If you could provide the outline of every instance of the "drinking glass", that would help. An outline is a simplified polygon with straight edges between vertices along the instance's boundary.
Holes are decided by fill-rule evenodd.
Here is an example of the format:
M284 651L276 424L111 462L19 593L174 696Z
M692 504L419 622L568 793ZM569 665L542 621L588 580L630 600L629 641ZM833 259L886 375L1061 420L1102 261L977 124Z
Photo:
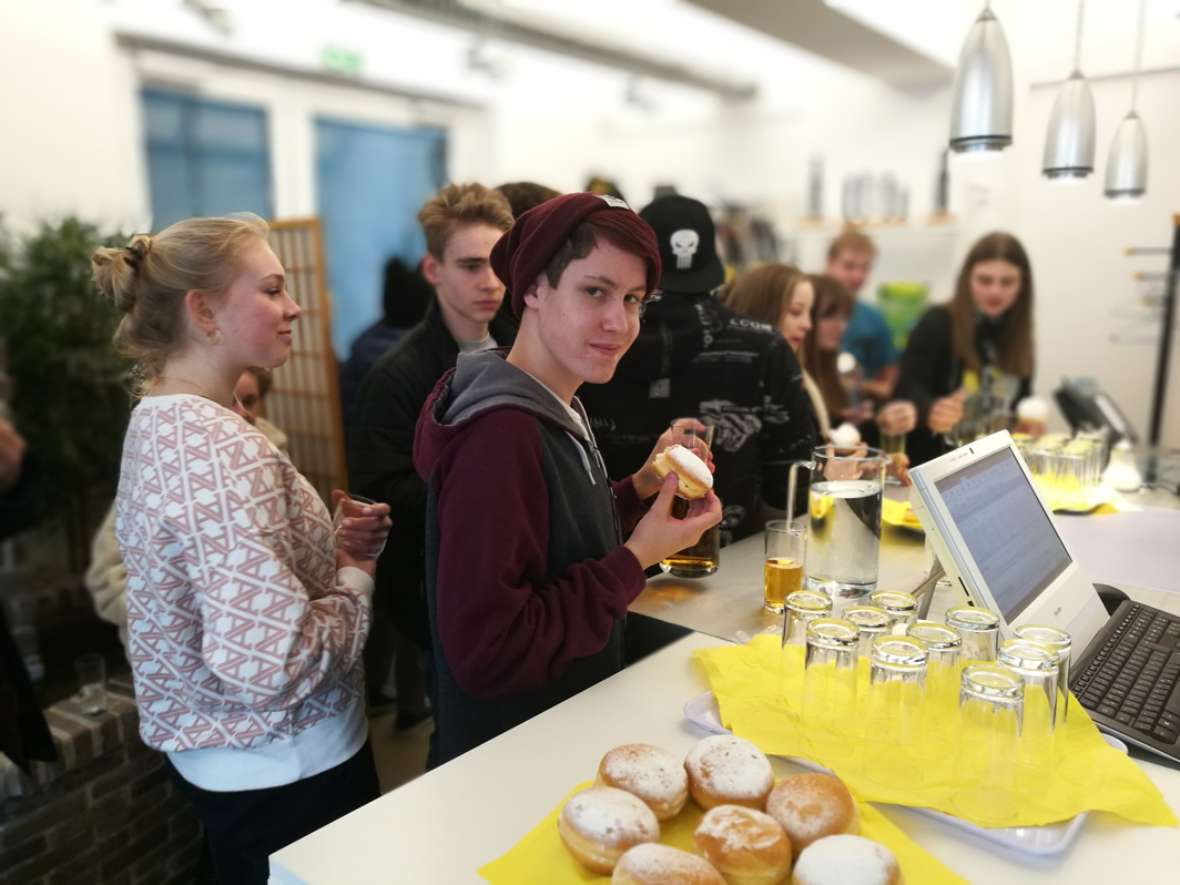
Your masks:
M790 645L805 646L806 625L815 619L829 616L832 611L832 600L824 593L807 590L799 590L787 596L785 602L786 616L784 620L784 627L782 643L783 648Z
M784 613L786 597L802 588L803 577L803 561L806 532L804 525L786 520L771 520L765 526L764 586L764 608L775 613Z
M333 513L333 528L338 538L344 518L357 518L365 516L365 509L369 506L379 504L374 500L362 495L347 492L347 498L341 499L337 504ZM368 553L364 558L377 560L385 548L387 539L387 535L378 547Z
M1072 648L1072 637L1067 631L1050 625L1030 625L1020 625L1012 630L1014 638L1029 641L1048 647L1058 654L1058 685L1057 718L1058 722L1064 722L1068 719L1070 659Z
M719 567L720 547L720 525L715 525L705 531L697 543L666 558L660 562L660 567L665 573L684 578L701 578L715 573ZM680 418L669 426L675 437L673 444L682 445L705 460L712 447L715 433L715 424L698 420L704 429L700 431ZM689 512L690 502L678 496L673 499L672 516L683 519Z
M905 454L906 448L906 434L902 433L886 433L882 432L880 435L880 447L883 453L887 455L900 454Z
M858 630L856 625L846 619L816 618L806 625L802 719L808 741L829 743L832 750L847 750L856 716Z
M867 697L864 706L864 731L862 743L864 777L888 787L896 787L899 773L905 771L908 778L920 778L923 769L917 752L927 661L927 654L922 642L906 637L887 634L874 639Z
M1008 669L991 662L965 665L961 675L959 694L959 729L956 743L958 788L953 796L960 816L970 819L982 817L1001 823L1015 816L1015 773L1023 722L1024 686L1020 676Z
M858 655L867 661L871 660L872 646L876 637L890 633L893 625L893 618L883 609L874 605L858 605L846 609L842 617L856 625L858 632Z
M1040 770L1053 764L1053 738L1056 721L1056 706L1058 691L1058 656L1054 650L1040 644L1021 639L1007 639L1000 643L997 663L1009 668L1020 677L1024 685L1024 706L1020 761L1026 766Z
M924 643L927 653L926 695L938 704L950 701L954 697L959 681L959 666L962 643L961 635L955 628L931 620L918 620L907 626L905 635Z
M962 642L960 656L963 663L974 662L989 662L995 660L998 652L999 618L997 614L988 610L972 606L965 606L949 609L946 613L945 618L947 625L959 631Z
M899 591L876 591L869 596L871 604L887 612L893 621L893 631L897 633L904 633L905 627L917 618L918 602L912 594Z
M107 710L106 683L106 665L104 656L97 653L86 653L75 658L74 665L80 688L77 699L84 713L88 715L99 715Z

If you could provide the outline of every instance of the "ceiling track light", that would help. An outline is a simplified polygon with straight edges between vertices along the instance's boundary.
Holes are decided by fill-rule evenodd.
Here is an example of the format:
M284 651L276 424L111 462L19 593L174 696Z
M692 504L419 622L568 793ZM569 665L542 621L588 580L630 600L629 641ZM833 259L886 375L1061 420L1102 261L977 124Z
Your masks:
M1073 71L1060 90L1054 103L1045 143L1042 173L1051 180L1072 180L1084 178L1093 173L1095 150L1095 107L1092 92L1080 69L1080 57L1084 10L1084 0L1079 0Z
M1104 193L1107 198L1114 200L1136 200L1146 193L1148 163L1148 146L1145 128L1136 110L1139 78L1142 60L1146 0L1140 0L1132 90L1131 108L1120 124L1113 139L1107 161Z
M988 3L973 24L963 44L955 77L949 148L956 153L1000 151L1012 144L1013 96L1013 82L1011 57L1003 29Z

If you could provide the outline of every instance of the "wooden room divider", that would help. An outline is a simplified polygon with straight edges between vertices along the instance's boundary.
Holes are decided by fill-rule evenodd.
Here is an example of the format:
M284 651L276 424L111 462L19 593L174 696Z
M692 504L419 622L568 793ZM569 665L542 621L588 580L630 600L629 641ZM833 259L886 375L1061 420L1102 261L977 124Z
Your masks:
M347 473L337 365L331 342L331 306L327 291L320 221L314 218L271 221L270 244L286 270L288 291L303 311L294 327L292 355L286 364L273 371L274 383L265 405L266 416L288 434L290 456L297 468L308 478L330 507L331 488L347 489Z

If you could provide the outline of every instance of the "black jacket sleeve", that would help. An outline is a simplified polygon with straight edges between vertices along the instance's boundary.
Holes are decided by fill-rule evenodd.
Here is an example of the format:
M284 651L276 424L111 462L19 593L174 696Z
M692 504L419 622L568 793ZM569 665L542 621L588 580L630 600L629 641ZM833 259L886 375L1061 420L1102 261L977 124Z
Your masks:
M390 505L396 533L421 537L426 507L426 487L415 471L412 462L413 437L418 415L430 388L423 388L416 377L408 377L395 371L397 365L381 361L369 372L362 384L356 403L355 420L349 440L349 480L352 491Z
M762 498L770 506L780 510L785 509L788 474L792 462L809 460L813 449L819 442L810 402L802 385L802 371L796 358L785 341L777 336L767 356L764 395L763 425L759 440L763 477Z

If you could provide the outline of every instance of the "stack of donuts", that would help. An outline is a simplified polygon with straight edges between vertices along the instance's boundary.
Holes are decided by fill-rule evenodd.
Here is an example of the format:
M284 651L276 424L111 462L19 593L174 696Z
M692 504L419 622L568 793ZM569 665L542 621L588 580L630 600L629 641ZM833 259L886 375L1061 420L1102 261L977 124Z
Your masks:
M627 744L611 750L600 761L595 784L571 797L558 816L558 831L566 847L581 864L597 874L611 874L614 885L725 885L772 885L789 881L795 885L900 885L902 878L897 861L886 847L860 836L856 804L842 781L829 774L797 774L776 783L768 758L749 741L730 735L715 735L700 741L683 761L660 748L646 744ZM659 844L661 825L681 813L690 795L705 813L693 835L698 854Z

